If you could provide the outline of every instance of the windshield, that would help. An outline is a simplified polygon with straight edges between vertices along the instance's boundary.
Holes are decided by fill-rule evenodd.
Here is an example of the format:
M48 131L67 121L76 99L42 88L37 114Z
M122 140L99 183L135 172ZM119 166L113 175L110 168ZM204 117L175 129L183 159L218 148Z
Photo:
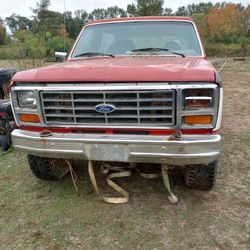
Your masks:
M196 32L192 23L179 21L137 21L135 22L105 23L87 26L83 31L79 39L71 56L73 58L80 57L91 53L97 55L143 55L147 54L177 56L170 51L180 53L186 56L201 56L202 54ZM142 50L146 48L152 48L149 50ZM157 50L151 49L153 48L157 48Z

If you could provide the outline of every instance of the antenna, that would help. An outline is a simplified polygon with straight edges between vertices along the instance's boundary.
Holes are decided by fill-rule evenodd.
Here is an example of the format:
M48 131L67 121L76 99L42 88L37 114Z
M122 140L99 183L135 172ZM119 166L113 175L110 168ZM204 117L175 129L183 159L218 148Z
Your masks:
M66 0L64 0L64 52L66 52Z

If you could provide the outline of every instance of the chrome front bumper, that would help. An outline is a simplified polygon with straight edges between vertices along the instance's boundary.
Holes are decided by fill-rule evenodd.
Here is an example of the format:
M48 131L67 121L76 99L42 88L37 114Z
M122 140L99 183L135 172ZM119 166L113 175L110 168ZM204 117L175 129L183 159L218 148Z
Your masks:
M149 163L163 163L175 165L200 164L207 164L219 158L221 135L183 135L182 140L178 141L169 140L169 136L134 135L94 134L53 133L50 137L41 137L39 132L26 131L17 129L12 132L12 140L15 149L31 154L45 157L69 159L78 159L102 161L134 162Z

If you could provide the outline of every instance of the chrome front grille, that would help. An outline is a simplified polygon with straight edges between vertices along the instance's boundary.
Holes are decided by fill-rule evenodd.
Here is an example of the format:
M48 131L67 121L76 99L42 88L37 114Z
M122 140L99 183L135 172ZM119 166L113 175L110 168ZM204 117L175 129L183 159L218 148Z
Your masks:
M50 90L46 91L41 91L41 96L42 110L45 122L50 125L81 125L126 126L134 125L137 126L175 126L175 90L170 89L166 90L159 89L161 90L125 90L77 91L54 91ZM96 111L95 107L100 104L109 104L115 107L114 111L110 113L100 113Z

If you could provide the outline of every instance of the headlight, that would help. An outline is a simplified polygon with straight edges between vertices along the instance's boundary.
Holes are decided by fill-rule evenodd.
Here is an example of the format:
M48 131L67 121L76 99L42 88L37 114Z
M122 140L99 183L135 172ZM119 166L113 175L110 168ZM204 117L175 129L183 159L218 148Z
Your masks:
M180 111L181 115L181 123L183 128L210 128L214 126L216 121L217 110L218 104L218 87L213 84L208 84L203 86L195 88L196 87L188 88L184 88L182 91L182 106Z
M187 109L196 109L209 108L212 106L213 96L213 89L187 89L183 91L184 102L184 108Z
M34 91L19 91L18 94L18 102L20 107L25 108L35 108L37 103L36 96L36 95Z

